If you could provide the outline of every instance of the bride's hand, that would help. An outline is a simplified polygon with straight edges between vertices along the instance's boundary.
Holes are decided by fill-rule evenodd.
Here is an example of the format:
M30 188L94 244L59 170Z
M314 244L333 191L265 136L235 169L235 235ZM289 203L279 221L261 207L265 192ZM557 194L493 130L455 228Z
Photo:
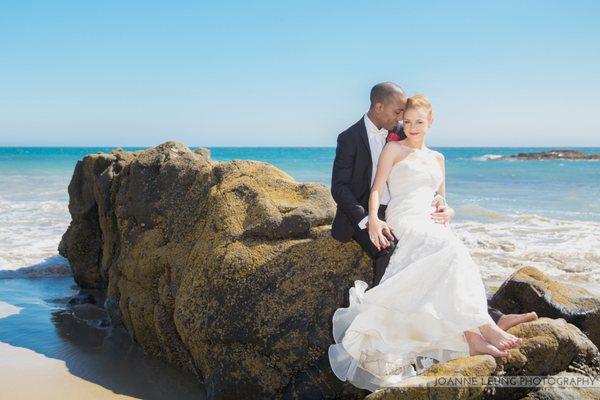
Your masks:
M442 206L448 206L444 197L438 194L436 194L431 204L431 205L437 209Z
M436 212L431 213L431 218L435 221L433 222L444 224L444 226L448 226L451 218L455 215L455 211L447 205L441 205L436 208Z
M389 247L390 242L388 238L392 238L391 229L387 224L387 223L377 218L372 219L374 220L369 219L368 225L368 229L369 237L379 252L380 251L385 248Z

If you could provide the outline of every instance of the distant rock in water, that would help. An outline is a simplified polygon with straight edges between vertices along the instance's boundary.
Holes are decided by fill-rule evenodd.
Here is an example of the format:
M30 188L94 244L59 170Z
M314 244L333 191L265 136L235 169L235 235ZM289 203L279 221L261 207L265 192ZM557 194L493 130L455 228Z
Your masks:
M572 150L554 150L550 151L527 153L520 153L516 155L508 155L493 159L507 159L530 160L553 160L557 159L574 160L593 160L600 159L600 154L588 154L583 152Z
M199 149L193 152L180 143L168 142L141 152L116 151L88 155L77 163L69 188L71 223L58 249L69 260L76 282L83 288L99 289L106 297L104 304L114 326L122 324L146 352L160 356L182 368L193 371L205 384L208 399L261 399L265 398L308 399L335 398L358 399L370 394L338 380L330 369L327 351L332 341L332 315L337 308L348 306L348 291L354 280L372 281L372 263L355 242L341 244L330 237L330 226L336 207L326 186L319 184L302 184L268 163L249 161L214 162L208 151ZM471 357L435 367L431 374L457 373L468 376L496 374L503 364L518 374L554 374L576 361L583 372L598 364L598 348L572 324L546 319L530 325L523 324L523 336L531 339L512 364L503 363L488 356ZM461 390L459 397L453 388L442 388L447 398L483 398L485 390ZM428 389L423 388L399 398L425 398ZM99 311L88 304L82 307L82 312ZM586 325L593 337L597 325Z

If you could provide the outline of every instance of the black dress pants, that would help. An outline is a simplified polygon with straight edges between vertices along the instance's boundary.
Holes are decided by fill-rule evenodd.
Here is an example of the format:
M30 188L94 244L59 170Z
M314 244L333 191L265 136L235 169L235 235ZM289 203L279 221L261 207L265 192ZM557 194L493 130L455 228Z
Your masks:
M388 248L378 251L374 244L370 239L368 232L368 229L361 229L357 226L354 233L353 238L374 261L373 266L373 287L379 284L389 262L398 241L394 236L394 241L393 241ZM380 205L378 212L378 216L380 220L385 220L385 211L388 205Z

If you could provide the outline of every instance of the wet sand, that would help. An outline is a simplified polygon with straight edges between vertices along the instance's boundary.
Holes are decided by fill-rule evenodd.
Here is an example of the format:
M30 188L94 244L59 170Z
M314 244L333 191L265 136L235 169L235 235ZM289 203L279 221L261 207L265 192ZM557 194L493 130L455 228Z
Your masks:
M80 291L71 277L24 279L0 279L0 400L27 399L72 399L83 400L114 399L188 399L201 400L205 398L205 390L197 377L188 372L177 369L158 358L146 355L124 330L114 329L105 323L107 316L102 308L93 304L69 305L67 300Z
M58 400L76 399L80 400L91 399L97 400L112 399L137 399L140 398L117 394L99 385L73 375L69 371L64 361L52 359L28 349L13 346L0 342L0 393L0 399L27 400L35 399Z

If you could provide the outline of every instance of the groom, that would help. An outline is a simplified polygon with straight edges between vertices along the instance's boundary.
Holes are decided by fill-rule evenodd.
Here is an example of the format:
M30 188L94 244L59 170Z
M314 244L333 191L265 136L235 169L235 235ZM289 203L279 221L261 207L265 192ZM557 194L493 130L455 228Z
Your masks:
M354 239L374 261L374 271L373 286L379 284L398 241L384 221L380 227L379 243L383 243L383 248L379 251L371 240L366 228L368 205L370 191L375 175L378 161L389 131L396 129L403 117L407 97L400 86L392 82L386 82L375 85L371 90L369 111L353 125L338 136L336 152L332 174L331 193L338 206L331 230L333 238L344 243ZM499 310L488 307L488 311L493 320L503 329L507 329L517 324L537 318L535 313L503 315ZM439 195L433 199L432 205L436 206L437 212L432 215L435 221L441 223L448 222L455 212L445 204L445 200ZM381 204L378 211L378 218L383 221L390 196L386 185L381 196ZM406 137L400 128L397 135L402 139Z
M337 211L332 226L332 236L343 243L354 239L374 261L374 272L373 287L379 283L389 262L397 241L386 224L382 224L382 236L380 240L386 245L380 252L370 239L366 225L370 189L374 180L379 156L385 144L388 131L396 128L403 117L407 97L401 88L394 83L386 82L375 85L371 91L371 106L368 112L356 123L338 136L336 152L332 174L331 193L337 204ZM378 211L379 219L383 221L390 196L386 185L381 197L381 204ZM401 138L405 137L401 131Z

